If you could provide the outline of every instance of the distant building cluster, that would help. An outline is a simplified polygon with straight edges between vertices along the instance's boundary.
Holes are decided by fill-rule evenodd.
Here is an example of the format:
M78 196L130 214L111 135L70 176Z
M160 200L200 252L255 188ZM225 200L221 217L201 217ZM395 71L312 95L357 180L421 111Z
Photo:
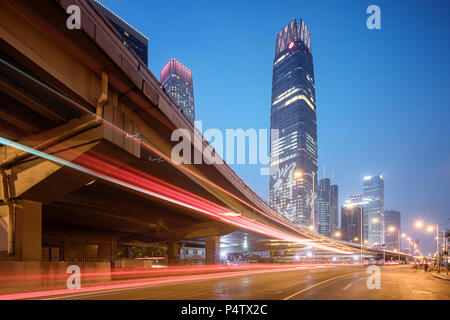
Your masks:
M381 174L363 177L362 194L352 195L341 208L341 222L342 240L353 242L361 242L361 238L365 245L372 247L381 247L390 250L401 250L401 216L400 212L393 210L389 210L385 211L384 204L384 180Z

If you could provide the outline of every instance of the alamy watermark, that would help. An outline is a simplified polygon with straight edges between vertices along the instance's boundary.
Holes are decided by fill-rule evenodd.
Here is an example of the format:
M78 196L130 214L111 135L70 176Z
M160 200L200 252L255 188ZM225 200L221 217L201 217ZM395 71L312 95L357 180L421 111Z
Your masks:
M380 289L381 287L381 275L380 273L381 271L379 267L374 265L372 265L367 268L367 273L371 275L367 278L366 284L367 288L371 290L376 289Z
M267 167L260 168L260 175L269 175L277 171L278 167L278 163L276 158L270 156L268 147L271 142L278 141L279 133L279 129L271 129L269 134L269 129L261 129L257 130L253 128L245 130L241 128L235 129L226 129L225 133L213 127L202 132L202 121L195 121L195 128L194 133L186 129L177 129L172 132L171 141L178 142L172 149L171 158L176 164L223 164L223 158L227 164L259 164ZM209 141L209 144L204 145L203 140ZM194 148L192 151L192 144Z
M379 6L377 5L371 5L367 7L366 12L366 13L371 15L366 19L366 25L369 30L377 29L377 30L381 29L381 10Z
M69 30L75 30L73 29L79 30L81 27L81 11L78 5L69 5L66 10L66 13L70 15L67 19L66 21L66 25Z
M80 289L81 287L81 270L79 266L75 265L71 265L67 267L66 272L66 273L70 275L67 280L66 283L68 289Z

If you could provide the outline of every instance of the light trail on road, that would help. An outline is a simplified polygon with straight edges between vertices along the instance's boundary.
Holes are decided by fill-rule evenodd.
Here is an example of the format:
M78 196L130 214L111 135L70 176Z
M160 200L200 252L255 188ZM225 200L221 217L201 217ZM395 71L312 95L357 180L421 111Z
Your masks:
M258 265L250 269L248 264L242 267L238 266L229 272L219 272L203 274L184 275L158 278L123 282L114 284L96 285L85 287L78 289L60 289L40 291L29 292L0 295L0 300L34 299L35 298L56 296L67 295L67 297L74 296L84 293L100 292L114 290L114 291L132 289L142 287L152 286L182 282L193 281L197 281L235 277L252 275L266 273L271 273L285 271L293 271L305 269L314 269L330 267L334 267L336 265L268 265L262 269L258 269ZM220 266L205 266L217 271L221 269Z

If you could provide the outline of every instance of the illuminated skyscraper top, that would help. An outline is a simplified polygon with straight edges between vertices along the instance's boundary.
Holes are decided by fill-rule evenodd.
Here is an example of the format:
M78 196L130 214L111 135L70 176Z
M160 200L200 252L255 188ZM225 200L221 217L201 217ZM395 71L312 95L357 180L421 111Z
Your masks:
M169 61L161 71L160 76L160 80L162 85L183 111L183 112L193 123L195 120L195 115L194 100L193 87L192 72L176 59L170 59Z
M271 160L270 197L271 205L279 212L296 224L307 226L314 224L316 229L318 224L317 211L313 212L315 197L313 190L317 190L317 132L315 91L313 61L311 50L311 35L302 19L299 24L295 18L277 34L273 71L271 115L271 129L278 130L278 137L271 140ZM300 171L304 174L294 174Z
M309 53L311 53L311 36L309 31L306 25L302 19L300 19L300 23L298 25L296 19L294 19L277 34L276 46L276 50L275 55L277 56L282 53L288 49L292 49L293 44L297 41L301 41L307 48Z

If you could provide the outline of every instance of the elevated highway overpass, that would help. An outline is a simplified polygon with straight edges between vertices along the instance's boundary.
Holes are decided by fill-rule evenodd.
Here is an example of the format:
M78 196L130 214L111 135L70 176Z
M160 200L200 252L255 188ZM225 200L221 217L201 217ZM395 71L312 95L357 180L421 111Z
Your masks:
M160 83L133 51L126 47L119 34L89 1L74 0L36 1L0 1L0 146L0 223L0 260L39 261L44 256L51 259L103 259L112 261L119 256L120 247L160 241L167 242L169 263L178 264L179 240L204 239L207 264L219 263L220 237L237 230L246 230L270 238L293 242L298 245L341 254L351 254L356 250L351 244L334 241L302 227L297 227L272 209L243 182L227 164L177 164L169 157L176 142L171 141L172 131L180 127L198 135L193 125L174 102L162 89ZM69 30L66 26L66 8L73 3L81 8L81 30ZM192 158L199 151L199 146L191 144ZM201 149L208 146L208 142L203 139Z

